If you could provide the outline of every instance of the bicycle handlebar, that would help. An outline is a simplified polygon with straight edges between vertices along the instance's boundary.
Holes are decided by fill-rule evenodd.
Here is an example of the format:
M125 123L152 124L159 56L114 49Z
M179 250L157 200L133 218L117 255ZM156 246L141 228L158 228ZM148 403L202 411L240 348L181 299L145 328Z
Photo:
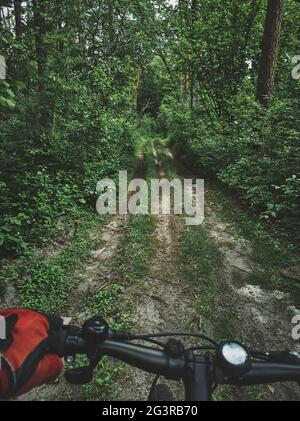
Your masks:
M276 363L262 362L256 361L258 362L253 362L250 370L240 378L230 378L222 373L220 369L216 369L216 383L220 384L243 385L250 385L265 384L279 382L291 381L300 382L300 366L289 364L282 364Z
M117 359L142 370L156 374L165 376L170 379L178 379L184 377L186 370L187 361L187 356L175 357L170 357L163 351L146 346L124 342L119 342L116 340L106 340L97 346L97 350L103 355ZM229 377L222 368L218 367L217 363L207 362L207 364L214 364L213 380L219 384L246 385L250 385L267 383L285 381L300 381L300 366L289 364L284 364L264 362L257 361L252 363L251 369L241 377ZM81 337L77 349L77 354L86 354L88 346ZM70 354L67 349L65 355Z
M180 378L183 374L185 367L185 357L172 358L163 351L142 345L134 344L114 339L107 339L96 346L98 352L103 356L110 356L142 370L176 379ZM66 336L65 343L65 347L63 352L63 356L82 354L89 354L89 346L83 338L79 335Z
M182 379L185 386L187 400L210 400L212 384L249 385L288 381L300 382L300 359L296 359L294 364L288 362L258 361L251 358L250 364L246 371L238 374L230 370L223 364L218 356L218 350L216 349L216 355L207 352L203 355L196 354L191 350L185 350L181 342L177 342L181 347L168 346L161 350L147 346L128 342L130 336L114 333L107 328L105 335L106 339L101 339L95 337L87 339L82 329L74 328L66 328L60 333L59 346L61 356L76 356L76 354L86 354L94 364L92 368L96 366L102 356L110 356L146 372L164 376L169 379L177 380Z
M163 351L144 346L127 343L120 343L110 340L112 341L106 341L97 348L104 354L115 358L135 367L158 375L162 375L174 379L179 379L183 376L186 364L185 358L183 356L175 358L169 356Z

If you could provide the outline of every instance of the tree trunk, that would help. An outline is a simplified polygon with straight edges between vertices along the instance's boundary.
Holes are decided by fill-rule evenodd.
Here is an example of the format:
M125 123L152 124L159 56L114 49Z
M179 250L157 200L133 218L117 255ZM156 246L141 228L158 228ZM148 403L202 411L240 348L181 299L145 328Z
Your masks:
M137 113L138 113L138 102L139 92L139 88L142 72L142 70L140 66L138 66L136 70L135 84L134 93L134 107Z
M78 41L82 51L82 55L84 63L86 62L87 56L87 47L85 38L84 11L84 2L81 0L76 0L75 3L75 8L78 18L77 24L78 26Z
M10 8L7 8L6 11L6 15L5 19L6 25L6 29L7 29L11 32L12 32L11 21L11 12Z
M45 76L46 71L47 55L47 48L45 44L44 38L46 34L45 8L45 3L40 0L33 0L32 4L33 4L34 21L35 31L35 39L36 57L38 68L38 76L41 77Z
M46 90L47 86L46 82L47 68L47 47L45 43L45 36L47 32L46 21L46 5L44 0L33 0L33 19L35 31L35 44L37 67L38 82L39 96L39 106L40 122L42 130L47 131L49 128L50 120L51 122L49 101L47 97Z
M187 99L189 92L189 72L188 65L187 63L186 68L184 75L184 92Z
M63 34L64 29L63 24L63 15L61 3L59 0L55 0L55 12L57 17L56 24L56 28L58 32L60 35ZM63 39L59 39L58 43L57 44L57 48L58 52L62 53L64 49L64 43Z
M1 7L0 10L0 29L1 31L5 29L5 21L3 11Z
M193 63L191 63L190 76L190 106L192 110L193 110L196 105L197 99L196 101L195 71L195 67ZM191 37L194 41L196 37L196 31L195 24L197 20L198 8L198 0L192 0L191 11L192 19L191 26Z
M282 25L284 5L284 0L268 0L268 4L262 46L262 51L257 86L257 99L260 103L260 104L266 108L270 108L275 76L275 71L277 60L279 46L281 26Z
M189 56L188 52L184 55L186 56L185 63L183 71L183 78L182 85L181 94L183 94L183 99L185 102L188 98L189 92ZM178 11L180 19L182 23L182 36L184 36L184 28L186 28L187 22L187 2L184 0L179 0L178 3Z
M22 11L21 0L14 0L14 4L15 22L15 28L16 38L17 40L21 40L22 36Z

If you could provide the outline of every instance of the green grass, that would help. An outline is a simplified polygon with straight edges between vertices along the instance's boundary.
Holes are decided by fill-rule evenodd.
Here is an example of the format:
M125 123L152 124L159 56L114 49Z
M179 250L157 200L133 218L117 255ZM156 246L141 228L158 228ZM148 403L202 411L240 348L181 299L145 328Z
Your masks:
M153 235L156 227L155 222L155 218L151 215L136 215L131 217L124 240L115 261L115 274L127 285L133 283L140 279L148 272L149 266L149 261L155 250L156 241Z
M90 296L84 306L90 313L95 314L100 313L108 323L111 328L117 330L126 330L129 326L129 321L131 308L131 304L130 300L126 298L125 290L125 286L118 283L110 285L93 296ZM118 362L115 362L106 357L103 357L94 372L93 380L89 383L83 386L82 391L82 398L85 400L103 400L110 399L115 392L114 387L116 376L120 375L124 369L124 365ZM85 363L84 359L80 359L75 364L75 368Z
M74 272L84 266L85 262L89 256L91 251L97 244L97 240L91 241L89 234L93 231L100 230L104 224L108 222L110 216L101 216L92 211L82 211L80 215L76 237L68 242L57 256L41 259L37 258L36 249L32 249L15 263L9 262L2 266L0 277L0 285L2 285L2 295L7 284L12 283L16 286L16 290L18 294L18 301L21 306L47 312L56 312L66 302L69 292L72 287Z
M192 283L196 288L198 299L196 303L196 307L200 315L206 320L210 320L214 313L215 301L219 293L219 288L216 276L216 272L222 261L222 256L214 243L208 236L205 230L202 226L191 226L187 227L181 238L180 243L181 256L179 269L181 277L187 281Z
M101 313L113 329L120 330L130 329L130 316L132 309L132 302L127 293L127 288L142 279L149 272L149 263L156 249L156 241L154 236L154 232L156 228L155 218L151 215L131 215L125 228L125 232L120 245L114 257L113 266L113 274L118 281L89 298L85 304L90 313ZM83 391L83 398L87 400L104 400L118 397L118 390L115 389L116 379L121 377L124 369L124 364L113 362L107 358L103 358L97 368L92 382L84 386ZM139 143L140 151L144 156L146 160L147 178L156 174L155 165L152 155L152 151L150 142Z
M238 400L249 401L254 401L265 400L263 386L239 387L235 387L227 385L219 385L215 391L213 397L213 401L234 401Z
M116 330L120 330L125 329L128 325L129 314L130 308L130 303L128 300L124 300L124 296L123 295L125 288L124 286L117 283L115 283L108 286L94 295L90 296L84 306L84 307L88 308L91 313L94 314L100 313L105 319L109 323L110 327ZM123 299L120 300L121 295Z
M65 303L68 298L68 295L73 285L73 279L75 271L83 267L90 254L91 250L97 245L97 240L91 241L89 234L92 231L100 230L105 223L109 220L109 216L100 216L93 212L87 212L80 219L78 228L76 238L66 245L66 246L57 257L27 263L25 267L25 280L21 282L18 288L20 295L20 299L22 307L27 307L46 312L54 312L60 309Z
M171 157L169 157L166 153L166 142L160 139L156 139L154 140L154 144L158 157L159 161L161 162L167 178L170 180L175 179L173 178L178 178L178 175L174 166L174 162Z
M147 170L146 177L149 182L152 178L157 178L157 175L156 166L153 154L152 145L152 141L154 141L154 139L148 139L144 147L144 157L146 164Z
M139 214L135 215L131 215L129 220L123 240L115 259L115 274L123 281L121 283L130 284L140 279L148 272L149 266L149 261L153 255L156 247L156 241L154 236L154 232L156 228L156 221L153 215L146 215ZM143 143L142 151L145 164L145 172L144 176L149 183L151 178L156 177L156 166L153 157L151 142L151 139Z

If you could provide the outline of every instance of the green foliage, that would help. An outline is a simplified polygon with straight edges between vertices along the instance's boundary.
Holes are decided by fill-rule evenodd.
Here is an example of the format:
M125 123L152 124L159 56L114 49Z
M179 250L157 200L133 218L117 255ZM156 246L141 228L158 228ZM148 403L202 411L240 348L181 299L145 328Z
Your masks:
M120 170L125 169L131 172L133 165L133 148L136 135L134 115L131 100L128 96L128 87L133 83L129 77L134 67L130 56L124 56L125 46L117 51L106 51L106 43L100 44L95 39L91 41L89 54L94 51L93 60L84 55L81 44L74 42L76 29L81 33L83 18L93 25L88 13L78 13L79 4L64 0L57 9L57 2L51 1L41 5L46 20L45 28L36 25L35 15L36 11L31 3L25 6L27 24L23 24L24 37L22 42L15 38L13 31L1 27L0 50L7 63L7 81L0 80L0 117L1 121L0 144L1 156L0 179L0 211L2 215L0 226L0 252L5 255L21 255L33 244L45 243L55 229L58 218L63 215L75 218L82 209L95 206L96 197L95 192L97 181L105 177L115 178ZM115 15L110 16L112 27L106 27L108 9L114 14L107 1L103 1L102 7L96 2L89 3L88 8L99 15L97 22L102 35L107 41L112 35L112 31L126 30L131 35L131 29L123 27ZM132 45L133 39L125 37L123 42ZM70 25L63 25L67 16ZM43 30L47 31L44 37L40 34ZM46 52L46 56L40 56L42 50ZM41 42L40 50L35 42ZM104 59L97 56L100 52Z
M53 312L65 302L70 284L66 282L66 273L59 265L51 261L42 261L33 267L29 273L29 277L22 286L21 290L23 297L23 306L32 308L48 312Z
M218 295L216 292L218 287L215 276L216 276L216 272L222 260L220 253L213 241L209 239L205 230L201 226L197 227L189 227L184 233L181 239L181 249L182 257L181 272L184 278L195 284L201 295L207 297L201 301L202 303L202 311L210 313L213 309L213 301Z
M136 215L131 218L126 233L124 241L115 262L116 272L120 278L124 280L127 283L132 283L142 278L147 273L148 269L149 258L150 258L155 249L155 242L152 236L155 229L155 218L151 215Z
M70 241L57 257L41 260L29 260L27 258L19 272L25 273L24 280L19 284L22 306L28 307L47 312L54 312L61 308L66 301L71 288L73 285L75 271L80 269L89 256L92 249L96 244L90 238L89 233L91 229L100 229L102 225L107 219L107 217L97 217L92 213L83 213L80 218L76 236L76 241ZM9 280L9 275L7 272L6 276Z
M299 228L299 183L300 171L299 124L297 119L298 107L297 101L286 100L278 102L268 111L261 110L256 103L247 96L241 94L232 101L232 121L221 125L216 120L214 125L206 119L201 118L201 110L193 113L185 107L175 111L162 105L162 115L168 115L164 120L171 119L169 126L169 137L174 140L176 154L192 166L196 172L205 176L216 176L222 183L238 193L241 199L248 205L265 221L277 221L284 227L288 221ZM289 115L284 114L285 109L289 109Z
M242 202L266 222L279 224L285 230L292 226L294 241L299 240L299 187L300 167L299 82L291 79L292 57L297 53L297 22L299 18L299 8L295 1L286 2L272 105L270 109L262 109L255 99L257 74L261 52L261 42L267 2L229 2L226 6L220 1L207 0L203 2L193 2L193 6L188 2L181 2L170 21L178 35L169 40L168 50L164 51L170 73L168 86L173 88L165 91L157 118L157 129L169 139L178 157L184 160L199 175L216 178L238 195ZM170 63L177 65L170 68Z
M3 80L0 80L0 106L6 107L9 108L14 108L16 104L14 100L15 96L14 92L10 89L10 84Z
M125 311L124 304L118 308L118 301L124 292L124 286L117 284L112 284L107 287L103 290L98 293L94 296L89 298L86 304L87 307L91 313L91 314L95 314L99 313L103 315L108 322L111 328L118 330L124 330L128 325L128 315ZM129 308L127 306L127 311L128 313Z

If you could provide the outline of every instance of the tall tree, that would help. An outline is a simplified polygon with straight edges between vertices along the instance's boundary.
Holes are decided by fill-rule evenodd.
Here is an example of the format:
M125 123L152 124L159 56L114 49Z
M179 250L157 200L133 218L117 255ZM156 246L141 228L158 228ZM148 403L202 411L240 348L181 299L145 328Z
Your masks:
M14 4L15 22L15 31L17 40L20 40L22 36L22 7L21 0L14 0Z
M33 0L32 4L33 4L34 21L35 33L35 40L36 56L38 67L38 76L43 77L46 71L47 55L47 48L45 44L46 27L46 23L45 16L46 18L45 3L40 0Z
M192 18L191 19L191 37L193 41L195 38L195 24L197 19L198 7L198 0L192 0L191 11ZM194 66L191 66L191 71L190 69L191 77L190 75L191 80L190 83L191 109L193 109L196 104L196 99L195 78L195 71Z
M46 93L46 86L47 64L48 53L47 46L45 42L45 37L47 32L46 19L46 3L42 0L33 0L32 4L33 6L33 16L35 39L35 44L37 67L38 84L40 107L40 121L41 129L44 130L49 126L50 120L49 102Z
M260 62L260 67L257 85L257 99L261 105L267 108L270 108L274 83L276 66L279 46L281 27L283 18L284 0L268 0L268 4L263 38L262 45L262 50Z

